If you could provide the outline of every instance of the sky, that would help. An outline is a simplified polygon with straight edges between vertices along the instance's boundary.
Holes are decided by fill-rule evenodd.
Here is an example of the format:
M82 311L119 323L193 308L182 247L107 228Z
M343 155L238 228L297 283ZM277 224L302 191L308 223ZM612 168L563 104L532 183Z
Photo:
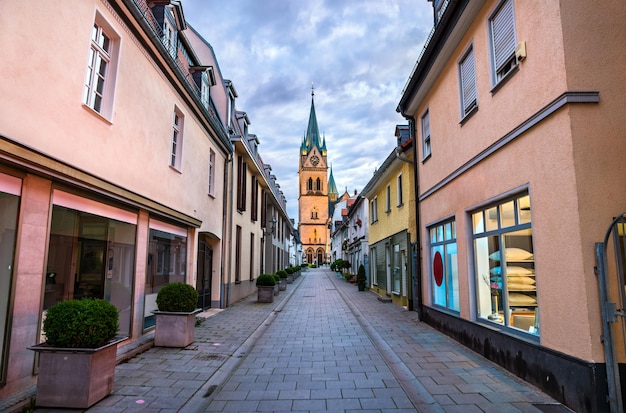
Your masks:
M308 124L313 84L316 114L320 133L325 136L329 162L339 193L361 191L395 146L395 125L408 123L396 110L404 88L433 24L432 2L424 0L181 0L186 21L212 45L223 77L232 81L238 94L236 109L246 112L250 120L249 131L260 139L260 153L264 163L269 164L287 200L287 214L298 222L298 175L299 149Z

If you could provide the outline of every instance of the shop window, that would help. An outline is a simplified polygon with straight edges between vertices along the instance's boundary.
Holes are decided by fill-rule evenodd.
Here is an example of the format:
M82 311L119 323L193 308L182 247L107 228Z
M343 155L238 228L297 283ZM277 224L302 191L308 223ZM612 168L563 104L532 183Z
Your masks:
M0 285L0 384L5 383L7 369L10 332L8 326L11 311L10 306L11 299L10 295L13 276L13 263L15 252L15 248L18 214L20 198L21 180L6 175L0 174Z
M45 276L44 311L58 302L71 299L92 298L104 299L115 305L120 311L120 335L130 335L133 278L134 280L136 225L58 205L53 205L48 248L48 258Z
M430 270L433 304L447 308L454 311L459 311L459 290L456 229L455 220L450 220L436 225L429 228L430 252Z
M150 226L145 289L144 316L144 329L154 326L155 322L153 311L157 310L156 299L159 290L165 285L176 282L186 282L187 251L186 246L187 240L184 229L151 220Z
M478 317L489 322L535 335L539 335L539 319L536 286L537 279L535 271L530 202L529 195L523 194L503 201L497 204L475 212L472 215Z

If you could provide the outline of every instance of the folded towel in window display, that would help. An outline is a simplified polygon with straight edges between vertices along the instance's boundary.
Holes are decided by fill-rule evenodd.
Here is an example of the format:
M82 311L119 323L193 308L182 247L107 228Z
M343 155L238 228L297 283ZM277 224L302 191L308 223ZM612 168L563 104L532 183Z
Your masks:
M508 298L508 302L509 306L528 306L537 304L536 298L522 293L509 293Z
M506 278L510 286L511 283L520 284L524 284L533 285L536 283L535 279L531 277L515 276L510 276Z
M509 282L507 285L509 290L524 291L535 291L536 288L535 285L530 284L514 283Z
M535 273L533 269L519 266L506 266L506 272L509 277L514 276L523 276L534 275ZM502 266L497 266L490 269L491 275L502 275Z
M523 249L519 248L505 248L505 257L506 261L524 261L533 259L533 254ZM497 251L489 255L489 259L496 261L500 261L500 251Z

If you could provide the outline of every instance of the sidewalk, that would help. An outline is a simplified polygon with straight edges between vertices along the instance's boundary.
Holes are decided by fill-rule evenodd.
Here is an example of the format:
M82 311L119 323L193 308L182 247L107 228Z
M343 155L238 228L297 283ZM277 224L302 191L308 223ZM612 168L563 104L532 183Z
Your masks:
M141 411L163 413L282 411L461 412L517 412L568 411L553 399L440 333L417 321L417 314L378 300L372 292L361 292L328 269L308 269L270 304L257 303L255 294L223 310L213 310L203 314L207 318L196 327L195 343L184 349L153 348L117 366L114 393L87 411L110 413ZM63 412L63 410L36 408L35 413Z

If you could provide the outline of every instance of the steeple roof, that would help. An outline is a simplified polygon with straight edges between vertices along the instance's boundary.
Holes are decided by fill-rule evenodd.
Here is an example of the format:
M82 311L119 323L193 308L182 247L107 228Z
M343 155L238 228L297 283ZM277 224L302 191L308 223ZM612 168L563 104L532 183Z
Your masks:
M321 150L320 137L318 125L316 117L314 102L314 89L312 86L312 90L311 94L312 96L310 112L308 125L305 138L305 141L308 152L314 147L316 147Z
M336 186L332 171L332 165L331 165L329 178L328 187L328 191L329 195L333 194L338 195L338 191Z

